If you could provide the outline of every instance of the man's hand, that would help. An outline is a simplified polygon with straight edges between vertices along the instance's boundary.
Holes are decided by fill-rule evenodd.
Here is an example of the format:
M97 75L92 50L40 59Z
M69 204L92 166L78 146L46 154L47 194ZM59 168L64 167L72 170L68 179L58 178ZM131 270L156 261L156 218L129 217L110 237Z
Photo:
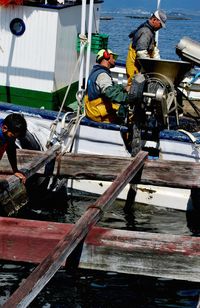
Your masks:
M157 47L156 45L153 51L153 58L156 59L160 59L160 52L158 48Z
M125 89L129 94L131 86L131 85L127 85L126 87L125 85Z
M15 172L14 175L19 178L22 182L24 185L26 181L26 176L20 172Z
M150 55L147 50L139 50L139 52L138 50L136 54L138 59L145 58L150 58Z

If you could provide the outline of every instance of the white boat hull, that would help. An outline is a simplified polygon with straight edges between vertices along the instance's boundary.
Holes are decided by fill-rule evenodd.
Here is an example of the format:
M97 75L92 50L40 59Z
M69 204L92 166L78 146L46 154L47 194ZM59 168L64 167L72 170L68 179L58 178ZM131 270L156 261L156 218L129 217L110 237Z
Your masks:
M131 154L127 150L122 138L120 130L102 129L99 124L98 127L92 127L81 124L76 131L74 144L71 150L76 153L106 155L122 157L131 157ZM190 203L190 190L182 189L152 186L142 185L137 185L136 190L137 192L135 201L140 203L164 207L186 211ZM175 140L161 140L162 149L161 153L161 157L165 159L192 161L199 161L199 148L195 147L196 152L194 156L194 144L190 141L181 143ZM46 149L46 142L50 132L50 128L53 121L54 120L46 119L40 116L35 117L29 113L25 115L30 131L36 139L39 139L42 151ZM100 195L107 189L111 182L78 180L68 181L68 186L77 190L84 191L88 193L94 193ZM119 199L126 200L129 188L128 184L118 197ZM65 139L63 143L63 151L68 151L66 144L69 146L69 142L71 139L72 135L71 133L70 137ZM8 113L2 110L0 117L5 117ZM61 122L58 123L57 131L61 130Z
M144 204L173 209L185 211L190 208L191 204L190 195L190 190L186 189L182 189L165 187L154 186L142 185L136 185L136 193L135 202ZM100 195L104 193L109 186L110 182L97 181L91 180L69 180L68 183L68 187L78 191L82 191L90 194L94 194ZM128 184L118 196L118 199L126 201L127 195L130 187Z
M117 156L124 157L130 157L131 155L127 150L123 142L120 131L107 130L99 128L95 128L81 126L80 130L76 137L79 142L75 152L82 153ZM135 201L140 203L176 209L185 211L191 205L190 194L190 189L183 189L163 187L143 185L137 185L136 190L137 191ZM171 133L174 139L173 141L170 136L165 139L160 139L160 143L158 146L160 149L160 159L193 162L199 162L200 152L200 148L183 133L179 132L176 139L176 133L175 131ZM69 183L69 187L73 187L74 189L84 191L88 193L102 194L107 189L110 184L109 182L85 180L74 180ZM126 200L129 188L128 184L118 197L119 199ZM146 145L151 146L156 144L147 141ZM181 137L185 142L180 141ZM101 145L104 144L105 148Z

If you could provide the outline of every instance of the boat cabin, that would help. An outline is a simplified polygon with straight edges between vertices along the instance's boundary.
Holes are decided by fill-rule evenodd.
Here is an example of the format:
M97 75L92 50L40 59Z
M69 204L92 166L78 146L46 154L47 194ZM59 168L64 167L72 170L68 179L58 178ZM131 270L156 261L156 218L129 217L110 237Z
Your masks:
M70 85L70 89L67 100L71 102L75 101L75 94L78 88L79 73L79 69L75 69L80 53L77 47L77 42L78 36L81 32L81 21L82 1L65 1L61 3L55 0L25 1L23 5L19 5L11 3L5 3L1 0L0 15L0 30L1 34L0 47L1 66L0 67L0 101L33 107L57 110L61 104L67 88ZM100 7L102 1L95 0L94 3L94 11L92 25L92 32L97 33L99 29ZM88 21L89 5L87 0L86 9L86 30ZM91 53L91 67L95 60L95 55Z

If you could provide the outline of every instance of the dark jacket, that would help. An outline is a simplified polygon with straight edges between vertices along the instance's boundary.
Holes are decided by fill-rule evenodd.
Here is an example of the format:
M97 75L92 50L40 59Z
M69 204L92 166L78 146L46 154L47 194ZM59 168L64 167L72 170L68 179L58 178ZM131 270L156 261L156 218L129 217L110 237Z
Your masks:
M96 80L99 74L104 73L108 74L110 77L112 79L110 70L107 68L99 64L95 64L97 65L94 65L92 70L88 78L87 89L88 98L90 101L98 98L102 96L101 90L96 83Z
M153 51L154 48L156 43L155 40L155 32L154 28L150 25L148 19L147 21L140 25L137 29L133 31L129 34L129 38L132 38L132 49L133 47L136 51L147 50L149 53L149 51Z
M7 153L8 159L12 168L12 169L14 173L18 171L17 164L16 151L15 138L6 138L2 131L3 119L0 119L0 159L1 159L5 151Z

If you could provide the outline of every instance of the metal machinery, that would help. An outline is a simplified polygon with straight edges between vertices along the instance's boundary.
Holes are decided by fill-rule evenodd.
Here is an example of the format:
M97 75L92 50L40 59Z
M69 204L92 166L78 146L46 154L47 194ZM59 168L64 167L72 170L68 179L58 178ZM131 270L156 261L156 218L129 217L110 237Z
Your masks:
M183 38L177 46L176 49L177 54L185 61L157 60L144 58L139 60L141 67L141 73L137 74L133 80L129 96L130 107L132 105L133 119L139 129L143 131L144 139L153 140L157 140L159 131L165 128L170 128L171 123L171 119L175 120L177 126L179 123L179 116L182 112L182 93L178 88L178 87L185 76L191 69L195 65L200 65L200 44L193 41L187 38Z
M188 60L198 66L200 66L200 43L193 40L187 37L183 37L180 41L176 47L176 52L180 57L183 60Z

